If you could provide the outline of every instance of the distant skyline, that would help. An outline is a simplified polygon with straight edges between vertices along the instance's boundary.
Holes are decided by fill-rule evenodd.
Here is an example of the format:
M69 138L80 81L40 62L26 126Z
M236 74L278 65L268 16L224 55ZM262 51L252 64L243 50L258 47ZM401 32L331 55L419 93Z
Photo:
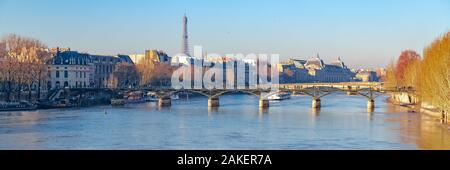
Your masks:
M39 39L50 47L67 47L82 52L107 55L144 53L145 49L158 49L166 51L171 56L181 51L182 29L182 19L185 12L189 19L188 28L190 51L194 45L202 45L205 51L222 54L235 53L279 53L283 59L293 58L306 59L319 54L327 63L341 57L348 66L359 68L363 67L370 68L386 66L404 50L410 49L422 54L422 50L434 40L446 32L450 31L450 0L374 0L370 1L350 0L333 1L329 0L301 0L297 1L283 0L279 1L271 0L154 0L150 1L134 0L0 0L0 36L12 33Z

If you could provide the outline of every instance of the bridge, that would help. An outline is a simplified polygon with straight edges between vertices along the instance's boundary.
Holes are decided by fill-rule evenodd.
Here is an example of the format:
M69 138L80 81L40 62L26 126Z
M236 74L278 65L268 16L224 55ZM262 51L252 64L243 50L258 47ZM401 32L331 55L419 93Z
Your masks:
M135 89L66 89L60 89L53 92L48 97L51 101L63 95L67 97L68 92L81 96L101 96L102 93L110 96L120 94L117 92L134 91L150 91L155 93L158 99L158 105L161 107L167 107L171 106L171 97L173 94L186 93L193 93L208 97L208 107L212 108L216 108L220 106L220 96L232 93L243 93L256 96L259 98L259 108L269 108L269 103L268 94L269 96L272 88L275 91L288 92L293 94L310 96L312 100L311 105L313 109L320 109L322 104L322 99L328 95L342 93L350 95L358 95L366 98L368 111L373 111L375 107L375 98L386 93L407 92L409 93L414 92L414 89L406 88L386 88L383 83L377 82L344 82L340 83L311 83L283 84L273 85L270 87L265 87L261 85L257 88L253 89L249 88L241 89L215 89L211 90L207 89L179 89L156 87L151 87Z
M319 109L321 106L321 101L323 97L335 93L345 93L349 95L357 95L362 96L367 99L367 109L372 112L375 107L375 98L383 94L397 92L413 92L413 89L403 88L396 88L390 89L384 88L383 83L377 82L345 82L341 83L310 83L288 84L283 84L275 85L278 89L278 91L287 92L304 95L311 96L312 100L312 109ZM180 90L168 88L150 88L146 90L155 92L158 98L158 105L162 107L166 107L171 105L171 100L170 95L182 92L196 93L204 96L208 98L208 107L220 107L219 96L226 94L239 92L257 96L259 97L259 108L265 108L269 107L268 95L271 90L260 85L259 88L253 89L232 89L228 90L220 89L215 89L211 90L205 89L180 89Z

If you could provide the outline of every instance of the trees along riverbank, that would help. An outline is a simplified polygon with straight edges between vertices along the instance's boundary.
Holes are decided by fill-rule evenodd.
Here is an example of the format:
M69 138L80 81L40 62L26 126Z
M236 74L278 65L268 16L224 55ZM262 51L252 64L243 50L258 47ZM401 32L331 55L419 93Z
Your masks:
M395 87L406 88L411 88L416 91L413 93L406 94L394 94L391 98L397 102L408 104L414 104L420 107L422 112L430 114L434 116L439 116L443 121L450 122L450 31L437 39L424 49L422 60L414 51L403 51L396 64L391 63L387 69L385 86L389 88ZM407 98L411 99L415 99L408 102Z
M36 39L24 37L14 34L10 34L0 39L0 83L1 93L0 100L10 101L11 99L20 100L23 98L23 90L28 92L27 98L28 101L40 99L41 95L41 89L44 82L46 82L47 76L46 64L51 58L51 56L47 49L46 45Z

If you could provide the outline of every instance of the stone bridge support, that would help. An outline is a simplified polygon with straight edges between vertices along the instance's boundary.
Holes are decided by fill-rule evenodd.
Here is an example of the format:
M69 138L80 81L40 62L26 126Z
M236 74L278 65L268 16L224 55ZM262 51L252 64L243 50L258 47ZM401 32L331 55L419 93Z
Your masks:
M312 102L312 108L316 109L321 108L321 99L319 98L313 97Z
M219 107L220 103L219 102L219 98L217 97L209 97L208 100L208 107L211 108Z
M158 106L161 107L167 107L171 106L171 98L169 97L162 97L158 99Z
M370 110L374 110L375 106L375 102L374 99L368 99L367 105L367 109Z
M262 98L260 98L259 101L259 107L262 108L268 108L270 104L269 105L269 100Z

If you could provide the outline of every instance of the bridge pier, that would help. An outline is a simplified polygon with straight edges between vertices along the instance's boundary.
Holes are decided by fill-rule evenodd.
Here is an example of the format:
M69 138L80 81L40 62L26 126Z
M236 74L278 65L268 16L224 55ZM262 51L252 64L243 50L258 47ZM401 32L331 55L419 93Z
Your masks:
M260 99L259 102L259 107L262 108L268 108L270 104L269 105L269 100L265 99Z
M367 109L370 110L374 110L375 106L375 101L373 99L369 99L367 103Z
M312 101L312 108L316 108L314 109L319 108L321 107L321 99L315 98L313 98Z
M208 99L208 107L219 107L219 98L211 97L209 98Z
M347 92L348 97L349 96L356 95L357 93L356 92L348 91Z
M158 106L161 107L166 107L171 106L171 98L159 98L158 101Z

